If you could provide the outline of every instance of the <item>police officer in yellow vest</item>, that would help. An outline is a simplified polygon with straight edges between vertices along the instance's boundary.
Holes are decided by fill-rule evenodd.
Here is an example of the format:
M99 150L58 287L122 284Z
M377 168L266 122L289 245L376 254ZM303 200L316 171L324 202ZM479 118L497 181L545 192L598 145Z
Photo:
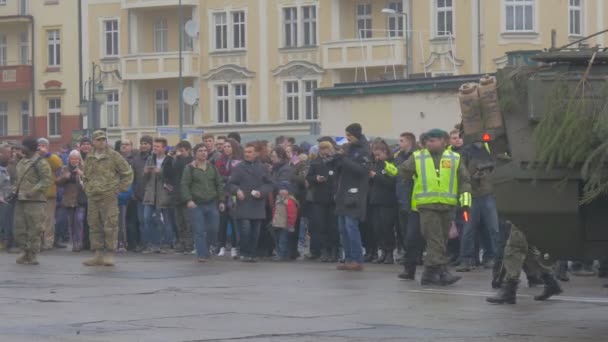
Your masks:
M451 275L447 269L447 247L449 228L452 220L451 213L458 204L464 208L469 208L471 203L470 186L470 176L464 165L460 161L460 154L447 150L448 133L439 129L432 129L426 133L426 141L423 149L414 153L400 168L400 176L406 179L414 178L414 186L412 198L419 213L421 230L426 243L426 256L424 262L425 268L421 278L421 285L439 285L444 286L453 284L458 281L461 277Z

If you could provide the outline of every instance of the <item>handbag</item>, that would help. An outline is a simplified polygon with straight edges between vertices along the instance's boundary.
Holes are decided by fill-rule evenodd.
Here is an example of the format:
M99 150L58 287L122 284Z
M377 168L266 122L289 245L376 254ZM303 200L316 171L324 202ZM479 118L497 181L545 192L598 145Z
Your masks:
M18 199L19 191L22 182L27 174L31 169L35 167L42 158L43 157L40 157L34 161L26 170L19 180L16 187L14 192L8 196L5 200L8 203L13 206L15 205ZM38 173L37 169L35 169L36 173Z

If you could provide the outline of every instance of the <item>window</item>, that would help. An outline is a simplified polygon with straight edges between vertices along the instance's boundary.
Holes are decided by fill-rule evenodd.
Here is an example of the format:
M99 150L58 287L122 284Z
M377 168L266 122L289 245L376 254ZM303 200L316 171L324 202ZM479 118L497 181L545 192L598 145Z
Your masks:
M217 123L229 123L229 111L230 107L229 106L230 99L229 92L229 85L217 85L216 88L217 117Z
M247 122L247 89L245 84L233 84L235 103L235 122L240 123Z
M224 49L228 49L228 33L227 14L225 13L214 13L215 31L215 50Z
M318 120L318 104L314 92L318 85L318 80L301 80L299 81L286 81L284 84L285 97L284 101L285 105L285 116L288 121L311 120Z
M289 8L284 8L283 11L284 33L284 47L298 47L298 11L297 7L291 7Z
M534 0L505 0L506 26L506 32L534 32Z
M0 136L7 136L8 134L8 103L6 102L0 102Z
M157 126L164 126L168 125L169 119L169 108L168 89L157 89L156 92L155 101L156 123Z
M44 5L57 5L59 4L59 0L45 0Z
M366 4L357 4L357 37L362 38L372 38L372 6L370 2Z
M194 49L194 41L192 37L185 33L185 25L188 21L192 20L191 16L190 18L185 18L183 22L184 22L184 27L182 28L184 31L182 35L183 41L182 46L184 51L193 51Z
M48 52L48 66L52 67L56 67L60 66L61 59L60 48L60 30L47 30Z
M389 4L389 8L397 12L396 14L392 14L388 16L389 32L389 37L403 37L404 33L404 24L403 7L403 3L400 1L390 1Z
M60 126L61 120L61 99L58 98L48 99L48 132L49 136L60 136L61 134Z
M154 23L154 38L155 38L154 42L155 52L168 52L168 46L167 42L168 36L168 26L166 18L157 18Z
M448 36L452 35L453 31L453 0L436 0L436 36L440 37L444 36Z
M186 105L188 104L183 103L184 120L184 124L187 125L194 125L195 122L194 117L195 115L194 106Z
M315 6L306 6L302 7L303 13L303 20L304 46L312 46L317 45L317 39L316 35L317 27L317 15Z
M27 15L28 13L28 0L20 0L19 9L19 14L22 15Z
M119 106L119 96L118 91L114 90L108 92L105 105L106 103L107 125L109 127L118 127L120 119Z
M232 12L224 12L214 13L214 31L215 35L214 40L215 40L214 47L215 50L237 49L245 49L246 33L246 19L244 11L234 11Z
M290 81L285 83L286 99L286 106L287 120L292 120L296 121L299 120L299 81Z
M119 54L119 31L118 20L108 20L103 22L104 28L105 57L117 57Z
M0 0L0 5L6 5L6 0Z
M28 136L30 133L30 119L29 106L29 102L27 101L22 101L21 104L21 131L23 136Z
M25 65L31 64L30 63L29 51L28 32L21 32L20 34L19 47L19 56L20 64Z
M4 66L7 65L7 38L5 34L0 34L0 65Z
M574 36L578 36L582 35L582 7L581 0L569 0L569 34Z
M243 123L247 122L247 116L248 112L247 105L247 84L227 84L217 85L215 88L215 97L217 121L219 123L228 123L232 122L239 123Z

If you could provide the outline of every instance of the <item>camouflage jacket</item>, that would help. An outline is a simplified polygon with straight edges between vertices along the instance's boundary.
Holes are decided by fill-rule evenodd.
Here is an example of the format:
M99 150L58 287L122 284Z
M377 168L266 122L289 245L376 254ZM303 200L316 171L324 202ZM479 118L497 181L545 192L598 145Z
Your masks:
M23 201L47 202L47 198L46 193L48 189L53 183L53 178L50 165L45 160L41 160L36 163L37 159L42 158L36 155L31 158L22 158L16 166L17 174L16 186L18 186L18 200Z
M11 192L12 194L12 188L11 179L8 171L6 167L0 166L0 198L6 198Z
M127 191L133 180L133 172L131 167L125 159L117 152L107 147L101 155L96 155L95 149L89 153L85 162L83 183L86 195L89 197L103 197L112 194L116 194Z

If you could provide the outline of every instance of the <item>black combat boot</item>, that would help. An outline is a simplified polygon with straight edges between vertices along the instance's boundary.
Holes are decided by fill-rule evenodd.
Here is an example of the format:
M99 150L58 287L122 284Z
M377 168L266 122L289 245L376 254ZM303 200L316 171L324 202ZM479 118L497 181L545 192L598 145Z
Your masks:
M439 278L440 272L439 267L437 266L425 266L424 270L421 277L421 286L436 285L441 285Z
M492 270L492 280L491 285L493 289L500 289L502 286L506 272L506 271L503 266L502 263L495 263Z
M542 301L546 300L555 295L560 295L563 291L556 278L552 274L548 273L545 273L540 276L545 285L543 293L539 295L534 297L534 300L538 301Z
M450 273L445 265L440 267L440 272L439 279L440 285L445 286L451 285L459 281L462 277L460 276L455 276Z
M404 270L404 272L399 274L398 277L399 279L404 280L415 280L416 265L415 264L413 265L405 265Z
M386 255L385 256L384 264L394 264L394 260L393 251L392 249L390 250L385 250Z
M517 280L508 280L503 283L503 285L498 292L494 297L487 297L486 300L488 303L497 304L516 304L516 297L518 282Z

